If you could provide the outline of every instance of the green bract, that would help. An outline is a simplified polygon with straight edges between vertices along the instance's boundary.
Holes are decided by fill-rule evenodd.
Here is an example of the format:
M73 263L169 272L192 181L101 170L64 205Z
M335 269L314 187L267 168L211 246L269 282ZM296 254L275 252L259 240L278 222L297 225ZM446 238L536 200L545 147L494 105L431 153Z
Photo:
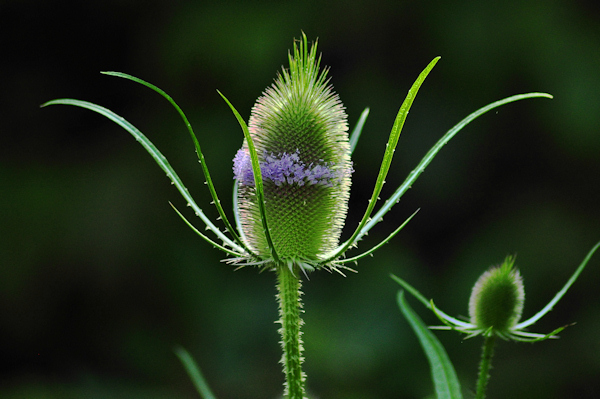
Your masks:
M266 90L253 107L248 126L249 134L256 147L263 182L264 202L274 248L281 261L295 263L306 269L318 264L325 254L337 246L347 211L350 188L351 163L346 113L337 95L333 92L326 79L327 70L319 71L319 60L316 55L316 43L308 50L306 35L289 56L289 70L283 69L272 87ZM271 250L263 227L248 144L246 140L234 159L234 173L238 186L237 197L241 226L249 247L263 260L271 258Z

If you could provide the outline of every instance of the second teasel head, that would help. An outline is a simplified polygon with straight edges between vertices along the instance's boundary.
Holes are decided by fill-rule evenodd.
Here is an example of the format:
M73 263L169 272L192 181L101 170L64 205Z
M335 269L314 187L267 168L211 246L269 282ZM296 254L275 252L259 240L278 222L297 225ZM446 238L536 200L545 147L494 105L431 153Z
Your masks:
M480 276L473 288L469 303L469 311L471 322L481 330L501 335L505 335L515 327L521 318L525 296L522 278L518 270L514 268L514 257L508 256L501 265L490 269Z

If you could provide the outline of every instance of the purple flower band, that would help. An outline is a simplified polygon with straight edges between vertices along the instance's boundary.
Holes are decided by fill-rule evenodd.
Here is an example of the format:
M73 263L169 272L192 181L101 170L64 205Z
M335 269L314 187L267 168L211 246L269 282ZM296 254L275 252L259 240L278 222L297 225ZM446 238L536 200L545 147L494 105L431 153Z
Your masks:
M336 170L332 168L333 163L329 162L325 162L318 164L313 163L306 165L300 158L298 149L295 153L270 154L264 155L264 161L260 163L261 172L263 180L269 180L273 182L278 186L285 184L297 184L298 186L309 185L322 185L330 187L352 172L354 170ZM233 162L234 179L236 179L242 184L250 186L254 186L254 177L251 163L251 159L247 149L241 148L235 155Z

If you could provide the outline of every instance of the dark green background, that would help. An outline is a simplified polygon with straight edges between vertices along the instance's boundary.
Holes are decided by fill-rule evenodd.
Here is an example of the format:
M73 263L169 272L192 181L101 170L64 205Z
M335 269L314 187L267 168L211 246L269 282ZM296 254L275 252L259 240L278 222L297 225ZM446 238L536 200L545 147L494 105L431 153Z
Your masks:
M348 230L354 229L366 206L395 114L414 79L434 56L443 56L422 88L405 126L382 198L390 194L442 134L473 110L505 96L532 91L553 93L555 100L535 99L506 106L477 120L454 139L360 248L370 248L419 207L419 214L391 243L357 266L358 273L345 277L320 271L304 284L307 387L315 398L423 398L432 393L428 367L416 340L394 303L398 286L388 277L391 272L407 279L451 315L466 315L470 286L487 267L514 253L526 283L525 318L537 311L558 291L600 235L600 7L596 1L407 2L401 1L210 2L166 1L41 2L4 0L0 5L0 392L1 398L195 398L194 389L171 350L181 343L194 354L219 398L276 398L282 393L273 274L249 269L237 271L220 261L224 256L193 234L170 208L168 201L189 212L176 190L141 147L116 125L88 111L65 106L39 109L41 102L67 96L99 103L125 116L156 142L209 215L216 218L188 135L173 109L159 95L131 82L98 74L102 69L126 72L155 83L173 96L188 114L202 144L214 181L229 211L232 182L231 161L243 138L237 122L215 90L221 90L247 119L253 103L287 60L287 52L302 30L318 44L353 126L364 106L372 109L354 158L355 170ZM531 330L542 333L575 321L556 341L533 344L499 343L488 397L492 398L597 398L600 394L600 258L598 254L564 300ZM467 392L473 388L481 340L463 340L455 333L439 332ZM414 306L429 324L437 321L413 300Z

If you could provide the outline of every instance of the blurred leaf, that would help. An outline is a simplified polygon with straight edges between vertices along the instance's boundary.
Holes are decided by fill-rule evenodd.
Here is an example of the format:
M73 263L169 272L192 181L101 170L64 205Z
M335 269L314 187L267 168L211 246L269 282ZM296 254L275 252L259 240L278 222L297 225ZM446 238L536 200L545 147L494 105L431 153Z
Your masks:
M455 370L444 348L440 342L407 303L404 296L404 291L400 290L397 299L400 308L403 314L411 326L418 338L430 364L431 371L436 393L438 399L462 399L460 384L457 378Z
M200 395L204 399L216 399L216 396L213 394L200 370L192 357L184 348L180 347L176 347L174 351L181 361L183 365L195 386Z

